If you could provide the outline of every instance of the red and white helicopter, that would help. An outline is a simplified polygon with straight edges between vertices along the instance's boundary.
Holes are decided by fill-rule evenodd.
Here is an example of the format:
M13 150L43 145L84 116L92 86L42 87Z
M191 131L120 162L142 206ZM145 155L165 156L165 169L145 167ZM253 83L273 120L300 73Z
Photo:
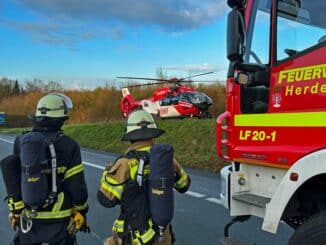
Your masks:
M184 118L188 117L211 118L211 113L209 112L209 108L212 104L212 99L202 92L196 91L194 87L181 85L184 83L194 82L193 81L185 80L187 78L176 79L178 78L166 79L145 78L135 77L119 77L117 78L130 79L136 79L156 81L159 82L127 86L129 87L122 88L122 93L123 97L120 103L121 110L124 117L127 117L129 113L136 109L141 108L146 111L163 119L170 118ZM138 101L134 100L134 99L128 88L133 87L138 87L148 85L162 84L165 83L170 83L173 85L159 88L154 91L152 97ZM188 79L194 77L209 74L214 72L203 73L188 77Z

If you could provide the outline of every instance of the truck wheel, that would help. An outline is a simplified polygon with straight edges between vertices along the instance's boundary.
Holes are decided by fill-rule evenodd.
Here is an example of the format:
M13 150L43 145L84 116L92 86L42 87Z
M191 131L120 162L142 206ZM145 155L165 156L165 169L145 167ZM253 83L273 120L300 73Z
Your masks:
M297 228L295 232L290 239L288 245L307 245L305 244L313 245L317 245L326 244L326 211L325 211L313 216L300 226Z

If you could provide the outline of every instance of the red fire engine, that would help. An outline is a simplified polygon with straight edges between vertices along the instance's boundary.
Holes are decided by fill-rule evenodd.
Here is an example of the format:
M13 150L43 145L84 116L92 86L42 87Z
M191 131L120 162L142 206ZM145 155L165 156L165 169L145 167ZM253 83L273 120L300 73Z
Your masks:
M326 1L322 0L227 0L231 10L228 16L227 39L227 56L229 63L226 91L227 100L225 112L218 117L216 124L216 147L219 156L231 163L221 170L222 188L220 196L224 206L229 209L231 216L246 218L251 215L263 218L262 229L275 234L281 220L296 229L288 244L326 244L326 13Z

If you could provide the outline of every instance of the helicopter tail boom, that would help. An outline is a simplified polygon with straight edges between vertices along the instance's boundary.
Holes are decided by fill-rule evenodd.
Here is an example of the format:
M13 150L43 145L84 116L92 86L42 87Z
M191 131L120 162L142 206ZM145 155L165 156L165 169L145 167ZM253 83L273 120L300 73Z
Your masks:
M138 108L140 108L142 107L141 102L137 101L135 101L133 97L128 88L124 88L123 87L122 92L123 97L120 103L120 107L124 117L126 117L130 114L129 113Z

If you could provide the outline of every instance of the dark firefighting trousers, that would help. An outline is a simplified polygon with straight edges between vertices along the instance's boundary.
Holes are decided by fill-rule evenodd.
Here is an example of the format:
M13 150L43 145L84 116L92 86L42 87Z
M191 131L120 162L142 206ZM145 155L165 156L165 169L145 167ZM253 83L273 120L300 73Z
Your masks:
M33 220L33 224L32 228L28 233L24 234L19 230L16 234L11 244L14 245L40 245L43 243L47 243L50 245L75 245L75 236L71 236L67 231L67 227L70 219L66 219L61 221L55 220L57 221L41 220Z

